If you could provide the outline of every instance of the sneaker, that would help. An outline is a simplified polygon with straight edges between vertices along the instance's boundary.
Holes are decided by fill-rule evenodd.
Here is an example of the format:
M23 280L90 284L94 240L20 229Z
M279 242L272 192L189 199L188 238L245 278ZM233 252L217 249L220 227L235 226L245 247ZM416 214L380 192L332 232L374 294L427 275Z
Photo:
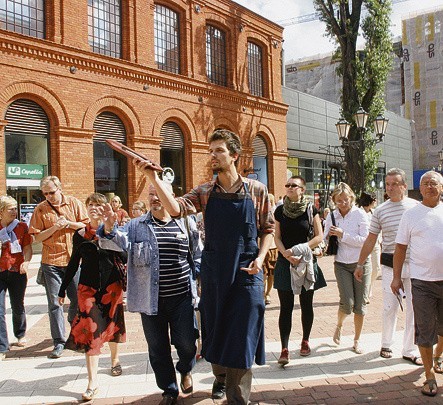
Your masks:
M64 349L64 345L62 344L57 344L48 356L48 358L56 359L61 357Z
M271 304L271 299L270 295L266 295L265 298L265 305L267 305Z
M287 348L283 348L280 357L278 361L278 365L279 364L283 366L289 363L289 352Z
M215 399L220 400L224 398L226 391L226 387L225 383L219 382L216 379L213 384L211 396L212 399Z
M20 337L22 338L18 338L17 343L16 341L15 346L20 347L25 347L26 343L27 343L27 339L24 337Z
M6 353L2 352L0 352L0 361L3 361L6 357Z
M300 353L301 356L309 356L311 353L311 351L308 340L302 340L301 344Z

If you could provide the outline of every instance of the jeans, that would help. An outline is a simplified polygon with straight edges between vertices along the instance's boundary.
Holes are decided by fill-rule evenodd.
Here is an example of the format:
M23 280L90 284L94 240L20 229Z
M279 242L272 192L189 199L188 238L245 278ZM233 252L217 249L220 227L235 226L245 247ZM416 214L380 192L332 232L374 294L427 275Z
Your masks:
M24 297L27 284L27 274L20 274L19 272L3 271L0 274L0 353L3 353L9 350L9 344L5 318L6 312L6 292L8 289L12 313L13 331L15 338L21 338L25 336L26 328L26 318L24 302Z
M48 304L48 312L50 324L51 334L54 344L54 346L65 343L65 325L63 311L63 307L59 305L58 298L59 290L67 267L53 266L45 264L41 264L45 281L45 287ZM77 312L77 289L79 273L78 271L74 278L68 286L66 292L70 302L68 313L68 322L72 322Z
M177 353L179 359L176 366L177 371L183 374L190 372L195 364L196 346L196 341L198 334L191 294L163 298L159 298L157 315L147 315L141 312L141 318L144 332L148 345L150 363L154 372L158 387L163 391L163 395L169 395L176 398L179 393L175 371L171 353L171 343L175 346ZM170 338L169 335L168 327L170 331Z

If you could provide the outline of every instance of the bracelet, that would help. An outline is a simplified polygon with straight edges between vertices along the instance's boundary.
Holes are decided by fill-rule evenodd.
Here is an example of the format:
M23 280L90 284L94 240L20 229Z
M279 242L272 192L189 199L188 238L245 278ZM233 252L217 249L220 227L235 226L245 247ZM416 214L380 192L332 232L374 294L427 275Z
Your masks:
M357 263L356 268L364 268L364 265L360 264L358 264Z

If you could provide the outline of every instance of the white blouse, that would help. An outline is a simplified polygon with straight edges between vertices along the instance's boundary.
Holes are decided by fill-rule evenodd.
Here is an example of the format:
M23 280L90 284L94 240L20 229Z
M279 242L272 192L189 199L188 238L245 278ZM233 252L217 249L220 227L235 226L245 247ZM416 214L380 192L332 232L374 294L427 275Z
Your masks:
M358 262L360 251L369 233L369 226L370 222L367 214L355 206L352 206L351 210L343 217L338 209L333 211L334 216L337 227L343 229L343 237L338 239L339 245L335 261L348 264ZM331 214L329 214L326 219L324 232L325 240L329 237L329 230L332 225Z

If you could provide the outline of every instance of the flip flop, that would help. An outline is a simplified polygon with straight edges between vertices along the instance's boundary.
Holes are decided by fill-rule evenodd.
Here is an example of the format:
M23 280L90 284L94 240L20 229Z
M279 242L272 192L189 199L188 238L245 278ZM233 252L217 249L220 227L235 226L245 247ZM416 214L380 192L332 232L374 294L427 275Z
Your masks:
M418 366L422 366L423 364L421 357L415 356L411 357L405 356L401 357L405 360L409 361L414 364Z
M380 352L380 356L383 358L389 359L387 358L392 358L392 350L389 348L381 348Z
M421 390L421 392L423 395L430 396L436 396L438 389L437 384L435 379L429 379L425 381ZM429 390L425 390L425 387L428 386Z

